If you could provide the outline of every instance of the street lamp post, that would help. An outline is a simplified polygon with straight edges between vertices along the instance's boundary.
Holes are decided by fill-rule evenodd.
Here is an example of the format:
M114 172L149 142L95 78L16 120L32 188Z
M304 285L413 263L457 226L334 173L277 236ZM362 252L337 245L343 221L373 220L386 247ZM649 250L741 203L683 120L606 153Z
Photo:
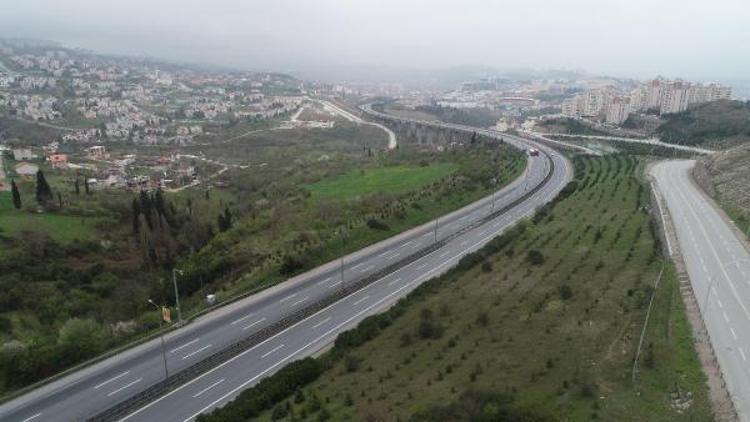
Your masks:
M177 283L176 278L176 273L183 274L183 271L173 267L172 274L173 281L175 296L175 302L178 320L178 324L182 326L183 322L179 300L179 295Z
M164 337L163 322L162 308L155 303L150 299L147 301L156 308L159 314L161 346L164 366L165 374L165 380L167 380L169 376L166 355L166 349Z
M342 248L340 262L340 268L341 278L342 288L344 285L344 268L345 270L344 262L344 258L346 251L345 236L343 228L341 232L342 234L341 238L342 240Z

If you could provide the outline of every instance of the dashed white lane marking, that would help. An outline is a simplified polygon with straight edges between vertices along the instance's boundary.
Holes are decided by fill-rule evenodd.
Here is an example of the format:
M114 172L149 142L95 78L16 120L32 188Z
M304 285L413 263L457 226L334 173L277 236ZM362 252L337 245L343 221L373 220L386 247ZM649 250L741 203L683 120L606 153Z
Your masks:
M401 279L399 276L398 278L394 279L394 280L389 282L388 285L389 286L391 286L396 283L402 280Z
M313 328L318 328L324 324L331 320L331 317L327 317L313 326Z
M143 380L140 378L136 380L129 383L124 386L109 393L106 395L109 397L134 385Z
M329 288L333 288L342 283L344 281L340 280L336 281L338 282L332 283L329 285Z
M244 330L248 329L266 320L266 317L264 317L260 319L242 328Z
M479 236L483 236L485 235L487 231L485 230L482 231L477 234Z
M402 247L407 246L413 243L414 241L415 240L410 240L412 241L409 241L403 244Z
M421 270L427 267L429 264L426 263L421 265L417 267L416 266L416 270Z
M211 345L213 344L209 344L201 348L182 357L182 360L188 359L189 358L213 346Z
M223 382L224 382L225 379L223 377L222 379L214 383L203 389L194 395L193 394L193 398L197 398L198 397L204 393L215 387Z
M371 297L368 295L358 300L353 303L353 306L356 306L365 301Z
M468 243L468 241L464 241L460 243L460 247L465 247Z
M360 273L364 273L373 269L374 267L374 265L370 265L359 271Z
M449 250L447 251L446 251L439 255L440 258L443 258L450 254L452 252Z
M729 327L731 333L733 338L736 342L737 339L737 337L736 333L732 327Z
M299 293L294 293L285 297L280 300L279 299L279 303L283 303L292 298L296 296Z
M197 342L201 338L196 338L196 339L189 341L189 342L182 345L171 350L170 349L170 353L174 353Z
M717 303L720 309L721 307L723 310L723 305L721 301L717 298Z
M262 355L261 358L265 358L268 356L284 347L284 344L282 344L278 346Z
M739 347L738 349L740 353L743 360L744 361L746 361L746 356L744 352L742 347Z
M317 283L318 285L322 285L328 282L333 278L331 277L329 277Z
M32 420L42 415L42 413L40 412L25 419L21 422L27 422Z
M396 252L390 255L385 257L385 258L389 260L397 257L400 256L400 252Z
M304 302L309 299L309 297L305 297L295 302L290 306L293 307L294 307Z
M255 315L254 313L250 313L250 314L244 316L232 322L230 325L235 325Z
M729 323L729 319L726 313L724 312L722 312L723 319L724 319L726 323Z
M94 387L95 390L100 388L128 374L130 371L128 370L105 381L99 384Z

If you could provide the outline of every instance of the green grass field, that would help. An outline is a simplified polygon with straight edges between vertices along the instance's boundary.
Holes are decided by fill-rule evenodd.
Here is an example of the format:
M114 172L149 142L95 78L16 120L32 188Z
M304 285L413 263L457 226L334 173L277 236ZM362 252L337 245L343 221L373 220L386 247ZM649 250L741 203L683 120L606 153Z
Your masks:
M382 167L352 172L304 186L310 192L313 202L325 199L335 199L350 198L380 192L388 194L397 194L418 189L443 178L458 170L459 166L453 163L437 163L426 166L406 166L402 165Z
M12 204L11 194L7 192L0 192L0 234L8 236L14 236L26 230L30 230L46 232L54 240L65 243L78 239L86 241L95 231L95 223L94 219L48 213L42 213L36 214L24 211L16 211Z
M419 295L411 295L374 339L350 350L340 359L325 354L322 359L331 359L326 372L295 395L262 415L261 420L409 420L429 410L434 417L468 391L493 391L512 395L517 405L538 412L544 420L586 421L593 420L703 421L712 419L703 373L697 359L674 271L662 259L654 239L652 222L646 210L649 204L648 189L637 177L643 167L634 157L622 155L577 160L577 191L536 216L519 236L469 269L457 270L429 283ZM655 280L663 265L666 270L656 293L635 383L630 379L633 361Z

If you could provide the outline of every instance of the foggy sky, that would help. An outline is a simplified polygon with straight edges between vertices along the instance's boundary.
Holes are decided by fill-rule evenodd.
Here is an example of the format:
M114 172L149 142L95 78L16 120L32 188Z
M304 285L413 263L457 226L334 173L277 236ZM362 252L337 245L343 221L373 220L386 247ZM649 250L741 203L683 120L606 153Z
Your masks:
M98 52L146 56L263 70L298 72L333 67L379 67L420 69L483 65L500 68L583 69L593 73L642 78L658 75L706 80L750 79L750 2L746 0L502 0L201 0L3 0L0 6L0 36L40 38L63 42L66 46L88 48Z

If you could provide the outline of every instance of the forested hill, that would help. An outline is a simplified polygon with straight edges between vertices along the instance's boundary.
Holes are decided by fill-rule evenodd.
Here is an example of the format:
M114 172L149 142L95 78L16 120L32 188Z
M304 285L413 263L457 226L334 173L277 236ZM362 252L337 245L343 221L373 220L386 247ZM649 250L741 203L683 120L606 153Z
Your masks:
M684 112L665 116L666 121L657 128L657 133L663 142L690 145L699 145L710 148L721 149L733 146L750 141L750 102L722 100L699 105Z

